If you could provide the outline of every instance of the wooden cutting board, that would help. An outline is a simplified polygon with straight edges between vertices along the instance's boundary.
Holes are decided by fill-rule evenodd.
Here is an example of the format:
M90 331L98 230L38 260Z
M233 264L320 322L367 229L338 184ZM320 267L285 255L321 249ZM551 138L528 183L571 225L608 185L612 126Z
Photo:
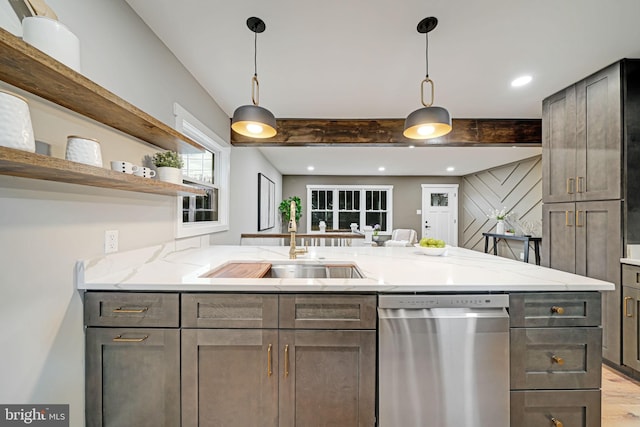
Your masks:
M211 271L199 277L208 278L262 278L268 272L271 267L271 263L230 263Z

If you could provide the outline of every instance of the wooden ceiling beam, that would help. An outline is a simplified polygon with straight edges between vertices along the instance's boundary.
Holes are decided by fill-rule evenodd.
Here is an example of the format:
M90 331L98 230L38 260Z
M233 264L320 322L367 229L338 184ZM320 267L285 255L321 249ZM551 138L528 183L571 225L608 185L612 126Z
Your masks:
M410 146L496 146L511 145L535 147L541 145L542 132L540 119L453 119L453 130L445 136L424 141L407 139L402 134L405 119L277 119L277 136L267 139L252 139L231 131L231 143L235 146L284 146L288 147L305 146Z

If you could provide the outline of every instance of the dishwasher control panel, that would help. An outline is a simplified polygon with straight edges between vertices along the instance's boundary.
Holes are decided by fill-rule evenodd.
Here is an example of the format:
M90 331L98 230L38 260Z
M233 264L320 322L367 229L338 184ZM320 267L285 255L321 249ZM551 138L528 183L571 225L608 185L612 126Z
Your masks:
M496 308L509 307L509 296L505 294L494 295L488 294L457 295L454 294L450 295L380 295L378 307L382 308L399 309L450 308Z

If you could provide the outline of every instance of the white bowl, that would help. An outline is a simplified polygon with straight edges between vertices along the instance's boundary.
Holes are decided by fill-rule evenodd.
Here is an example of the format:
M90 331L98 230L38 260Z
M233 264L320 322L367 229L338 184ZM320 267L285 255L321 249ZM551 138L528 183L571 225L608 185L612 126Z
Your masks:
M72 161L98 167L103 167L100 143L96 140L72 135L67 137L67 143L65 157L66 160Z
M74 34L63 24L56 20L42 16L35 16L31 17L25 17L22 22L23 28L23 40L76 71L80 73L80 45L78 37Z
M447 249L450 246L446 246L442 248L432 247L426 247L420 246L419 242L418 244L413 245L423 253L427 255L434 256L440 256L446 253Z

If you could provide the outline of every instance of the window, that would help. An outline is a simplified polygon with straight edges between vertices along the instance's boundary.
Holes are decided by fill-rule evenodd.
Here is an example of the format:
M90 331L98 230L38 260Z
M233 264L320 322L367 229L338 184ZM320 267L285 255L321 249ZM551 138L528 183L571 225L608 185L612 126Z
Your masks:
M307 211L311 213L307 217L307 229L310 233L319 231L319 221L325 221L328 231L350 231L351 224L357 224L360 231L364 225L372 226L379 224L381 228L381 234L390 234L392 227L392 186L362 186L340 185L336 186L316 185L308 185L307 190Z
M185 237L224 231L229 229L229 200L230 148L223 140L194 117L178 104L174 104L174 113L176 117L176 129L203 146L206 150L202 151L187 147L180 153L184 161L183 174L183 180L185 184L203 189L207 193L202 196L193 195L180 197L178 201L178 216L176 237Z

